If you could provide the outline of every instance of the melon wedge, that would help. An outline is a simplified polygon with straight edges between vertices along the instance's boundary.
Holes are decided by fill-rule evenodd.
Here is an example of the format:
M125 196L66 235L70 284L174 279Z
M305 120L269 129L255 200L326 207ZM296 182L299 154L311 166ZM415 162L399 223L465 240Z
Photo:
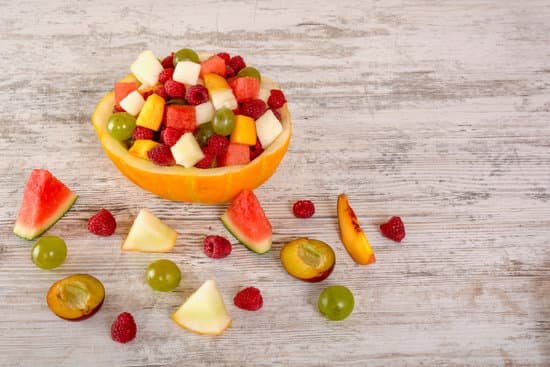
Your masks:
M221 335L230 325L232 320L227 312L221 295L214 280L208 280L188 298L178 310L172 315L172 319L180 326L192 332L205 335Z
M26 185L19 213L14 228L14 233L20 237L28 240L32 240L48 230L52 226L71 208L78 196L48 171L41 169L34 169L31 173Z
M226 228L231 232L233 236L249 249L259 254L267 253L271 248L272 242L272 227L261 206L255 194L250 190L245 189L238 194L233 200L230 206L221 218L221 220Z
M127 251L152 252L167 252L171 251L175 244L177 236L177 232L165 224L147 209L142 209L134 221L127 237L122 246L122 250Z

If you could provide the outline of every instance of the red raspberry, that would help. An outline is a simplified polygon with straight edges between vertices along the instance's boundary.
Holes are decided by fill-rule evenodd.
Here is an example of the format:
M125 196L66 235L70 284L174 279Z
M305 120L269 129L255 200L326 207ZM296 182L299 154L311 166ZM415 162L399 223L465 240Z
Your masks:
M266 103L262 100L260 99L256 99L243 103L240 108L242 114L246 116L250 117L256 120L266 111L267 107Z
M115 232L116 226L116 221L112 214L106 209L102 209L89 219L88 224L88 230L92 233L101 236L111 236Z
M224 59L226 66L229 63L230 59L230 54L225 52L221 52L221 53L216 54L223 59Z
M280 90L274 89L270 91L270 95L268 99L267 103L271 109L277 109L281 107L287 102L285 97L282 91Z
M229 145L229 140L225 137L224 136L215 134L216 135L213 135L208 139L207 148L211 153L217 156L224 154L227 149Z
M165 90L168 96L172 98L183 98L185 97L186 89L184 84L175 81L171 79L170 79L165 82L164 87Z
M172 77L174 72L174 68L172 67L168 68L165 68L159 75L158 79L159 83L163 84L168 80L172 79Z
M315 212L315 208L313 202L309 200L301 200L296 202L295 202L293 206L293 212L296 218L308 218L312 217Z
M261 144L259 139L257 137L255 146L251 146L250 149L250 159L251 161L258 157L263 151L263 148Z
M134 140L153 140L154 136L154 131L145 127L140 126L136 126L136 127L133 132L132 136Z
M195 165L195 167L200 168L206 169L207 168L211 168L215 158L216 158L216 155L207 148L209 147L203 147L202 149L204 156L204 158Z
M380 224L380 229L383 235L388 238L392 240L397 242L401 242L405 236L405 230L404 225L400 217L396 216L392 216L389 221L381 225Z
M150 150L147 154L148 158L154 163L160 166L171 166L176 164L173 156L169 146L164 144L158 144Z
M226 78L228 79L236 75L237 74L234 70L230 65L226 65Z
M263 299L259 289L254 287L249 287L243 289L236 294L233 300L235 305L240 308L251 311L255 311L260 309L263 305Z
M132 315L128 312L124 312L119 314L116 319L113 323L111 327L111 335L113 340L120 343L126 343L134 339L136 335L137 331L137 327L134 319Z
M237 106L238 107L232 110L232 112L235 114L233 115L237 115L241 114L240 108Z
M180 138L185 132L185 131L170 127L166 127L161 131L160 135L160 139L161 143L162 143L170 147L171 147L177 143L177 142Z
M235 73L237 73L246 66L246 65L243 58L242 57L237 55L238 56L233 56L230 60L228 65L233 69Z
M281 121L281 115L279 111L274 109L270 110L272 111L276 118L280 121Z
M162 65L165 69L169 68L173 68L174 67L173 63L173 59L174 53L169 54L171 55L165 57L162 61L161 63Z
M221 236L212 235L205 237L203 242L204 246L204 252L208 257L216 259L226 257L230 254L232 250L232 246L230 242L225 238Z
M160 86L155 89L154 93L158 95L164 99L168 99L168 95L166 91L164 86Z
M198 105L207 101L208 101L209 95L208 96L208 91L204 86L200 85L195 85L188 88L186 94L186 98L187 102L191 105Z

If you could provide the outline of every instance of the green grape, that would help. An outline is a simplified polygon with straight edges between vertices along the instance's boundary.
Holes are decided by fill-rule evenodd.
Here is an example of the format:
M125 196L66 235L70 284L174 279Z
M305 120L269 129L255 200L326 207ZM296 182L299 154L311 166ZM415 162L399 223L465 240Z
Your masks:
M213 130L216 134L226 136L231 134L235 127L235 116L231 109L226 108L222 108L216 111L212 122Z
M187 48L183 48L178 51L174 54L173 61L174 67L176 66L178 62L185 61L190 61L196 63L200 63L199 57L197 53L191 49Z
M211 121L207 123L201 124L197 130L195 137L200 146L204 146L208 144L208 140L213 134L214 136L214 132Z
M181 98L176 98L178 99L170 99L170 100L166 102L166 105L176 104L177 105L187 105L187 103L185 99Z
M149 265L146 271L146 280L150 287L158 291L171 291L179 285L181 278L181 273L178 267L173 261L162 259L153 262Z
M242 77L246 77L244 76L251 77L258 79L258 81L261 81L261 77L260 73L256 68L252 67L245 67L238 72L237 76Z
M354 298L352 293L347 287L339 285L326 287L319 296L318 305L319 310L327 319L336 321L345 319L352 313L354 306Z
M57 236L43 236L33 245L31 252L31 258L34 264L43 269L52 269L61 265L66 258L67 252L67 248L64 240Z
M107 125L107 130L112 137L117 140L122 141L129 139L131 137L136 126L136 118L130 114L126 112L118 112L112 114L109 119Z

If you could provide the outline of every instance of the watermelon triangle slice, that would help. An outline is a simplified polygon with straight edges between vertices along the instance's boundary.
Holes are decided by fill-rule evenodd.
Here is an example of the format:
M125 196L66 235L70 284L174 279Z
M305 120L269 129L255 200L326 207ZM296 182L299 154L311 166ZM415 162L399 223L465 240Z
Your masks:
M77 197L72 191L48 171L41 169L34 169L31 173L26 185L20 210L14 228L14 233L23 239L31 240L39 236L52 226L71 208Z

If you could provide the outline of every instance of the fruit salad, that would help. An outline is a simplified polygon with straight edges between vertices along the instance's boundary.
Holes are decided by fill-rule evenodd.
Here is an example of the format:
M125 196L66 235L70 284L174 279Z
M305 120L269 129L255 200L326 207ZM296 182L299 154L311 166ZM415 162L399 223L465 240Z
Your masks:
M255 159L266 150L283 131L279 109L285 105L286 99L282 91L272 88L272 83L262 82L262 76L256 68L247 65L241 56L232 56L224 52L213 55L201 55L190 49L184 48L160 60L149 50L142 52L129 68L136 80L114 83L115 105L107 124L107 132L115 139L124 143L131 154L160 166L180 165L186 168L196 167L201 169L246 164Z

